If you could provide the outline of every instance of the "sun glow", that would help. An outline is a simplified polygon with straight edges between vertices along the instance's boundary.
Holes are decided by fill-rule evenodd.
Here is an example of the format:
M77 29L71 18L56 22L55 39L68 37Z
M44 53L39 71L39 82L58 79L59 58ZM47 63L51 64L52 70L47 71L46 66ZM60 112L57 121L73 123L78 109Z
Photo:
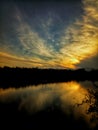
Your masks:
M66 28L65 23L65 22L61 20L67 16L61 17L56 14L55 13L56 16L48 14L44 16L43 21L40 17L40 19L35 19L36 23L29 24L28 20L32 21L34 20L30 17L29 19L28 12L24 11L24 15L21 10L21 9L17 7L15 14L15 19L16 21L13 20L14 23L11 25L16 25L12 27L10 25L6 28L14 28L12 32L11 33L8 29L8 34L6 34L6 30L4 33L9 36L7 36L9 40L7 42L6 37L5 35L5 37L0 44L0 66L21 67L29 67L50 68L68 68L75 69L80 67L81 69L81 64L87 60L87 59L91 59L97 56L98 58L98 2L95 0L94 1L88 0L83 0L83 8L84 12L83 15L81 12L80 16L75 19L74 22L70 22ZM58 20L58 24L62 27L58 29L57 23L53 22L57 20ZM40 23L40 29L35 29L36 28L32 27L36 25L37 22L37 28L38 28ZM27 15L27 22L25 19L25 15ZM18 20L18 24L17 26L17 22ZM61 31L62 33L58 32ZM11 36L16 35L13 37ZM86 65L84 66L87 66L87 62ZM53 13L54 15L54 10ZM92 68L92 63L91 66ZM96 64L95 67L97 66Z

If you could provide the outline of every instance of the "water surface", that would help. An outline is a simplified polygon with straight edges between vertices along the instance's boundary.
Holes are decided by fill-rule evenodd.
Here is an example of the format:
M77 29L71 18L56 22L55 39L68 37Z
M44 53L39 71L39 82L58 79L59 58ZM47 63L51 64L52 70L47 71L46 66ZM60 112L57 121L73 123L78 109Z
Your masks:
M98 95L98 89L95 84L98 84L97 82L95 83L89 81L81 82L70 81L70 82L57 83L49 84L42 84L35 86L26 86L25 88L19 87L21 88L10 88L4 89L1 85L0 90L0 113L2 121L1 122L1 128L4 129L4 128L7 124L8 128L15 128L32 129L36 129L40 124L40 128L46 129L46 124L48 129L49 127L50 129L55 128L61 129L65 128L70 129L97 129L98 123L98 109L97 111L98 106L98 102L96 96L96 92Z

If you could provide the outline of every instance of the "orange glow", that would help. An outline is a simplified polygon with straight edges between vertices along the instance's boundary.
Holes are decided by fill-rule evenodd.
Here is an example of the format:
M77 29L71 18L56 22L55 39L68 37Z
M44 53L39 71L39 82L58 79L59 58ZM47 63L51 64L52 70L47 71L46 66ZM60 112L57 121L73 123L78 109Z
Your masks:
M59 41L58 45L60 45L60 46L57 51L54 45L55 44L48 43L48 39L44 39L38 35L38 33L33 31L29 25L24 21L25 22L22 22L20 14L18 14L18 19L21 23L18 29L16 30L20 32L20 34L25 34L26 32L26 35L21 35L17 38L20 40L20 44L22 45L23 49L23 54L18 55L18 51L17 54L12 53L8 53L11 51L8 49L8 51L3 51L3 49L1 45L0 60L0 66L4 66L17 67L15 66L22 67L30 67L49 68L69 68L76 69L78 65L78 67L83 67L81 66L80 66L82 62L89 58L89 59L98 56L98 2L95 0L94 1L88 0L83 0L83 4L84 4L83 8L84 10L84 14L80 17L82 17L81 20L77 19L75 23L69 24L69 26L62 31L64 31L64 35L59 37ZM30 50L30 55L23 55L24 54L28 54L29 52ZM50 22L48 21L50 25L52 23ZM54 41L55 43L55 39L51 39ZM70 35L71 32L72 38ZM11 46L7 47L7 48L11 48L9 47ZM49 20L51 21L53 19Z

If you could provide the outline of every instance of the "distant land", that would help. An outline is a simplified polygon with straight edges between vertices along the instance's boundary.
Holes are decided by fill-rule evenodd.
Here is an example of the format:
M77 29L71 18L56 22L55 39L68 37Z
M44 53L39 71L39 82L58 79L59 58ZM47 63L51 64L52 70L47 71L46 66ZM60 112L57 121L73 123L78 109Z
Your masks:
M82 68L82 69L73 70L63 69L47 69L31 68L21 68L15 67L17 68L4 67L2 68L1 66L0 71L0 87L6 88L9 87L20 87L24 86L22 87L29 85L35 85L48 83L63 82L72 81L70 80L76 81L80 81L89 80L93 82L98 81L98 70L94 69L90 70L86 70Z

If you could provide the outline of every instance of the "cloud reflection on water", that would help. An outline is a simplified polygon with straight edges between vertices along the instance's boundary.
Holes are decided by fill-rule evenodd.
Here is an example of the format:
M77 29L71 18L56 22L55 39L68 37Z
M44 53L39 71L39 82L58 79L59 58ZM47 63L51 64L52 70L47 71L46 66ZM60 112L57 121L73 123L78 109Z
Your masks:
M39 111L44 110L49 107L51 107L51 109L59 108L66 114L64 115L70 116L72 113L74 116L75 120L79 120L77 119L81 117L91 126L95 126L95 123L92 122L91 124L90 120L92 115L92 113L87 114L87 110L88 110L90 104L85 102L86 103L82 103L88 93L88 88L92 88L93 87L91 82L84 82L80 83L73 81L69 82L59 83L50 84L47 84L35 86L30 86L23 88L16 88L0 89L0 103L6 104L7 103L13 103L18 102L18 110L20 111L25 110L28 114L32 114ZM82 105L77 105L80 104Z

